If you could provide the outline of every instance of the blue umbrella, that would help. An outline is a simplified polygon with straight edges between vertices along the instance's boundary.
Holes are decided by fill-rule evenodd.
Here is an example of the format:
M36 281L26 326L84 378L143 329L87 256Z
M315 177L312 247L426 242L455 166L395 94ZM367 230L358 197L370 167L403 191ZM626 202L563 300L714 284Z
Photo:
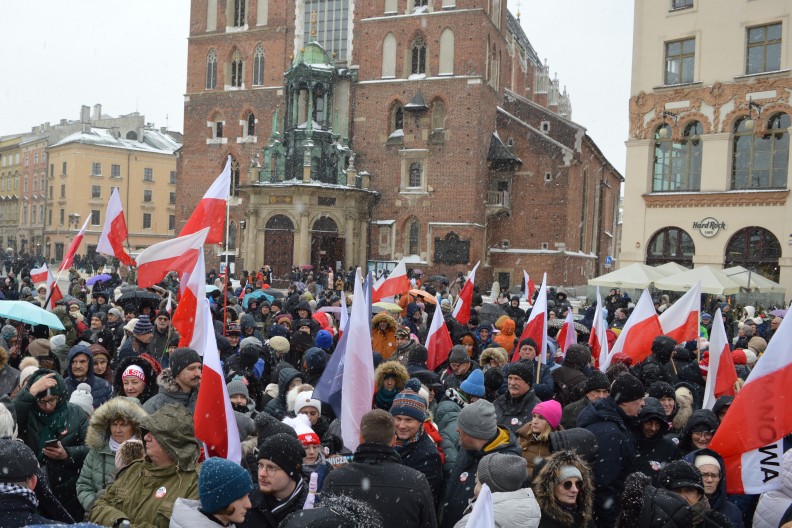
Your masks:
M56 315L37 306L27 301L4 301L0 303L0 317L22 322L33 325L44 325L57 330L64 330L64 327Z
M247 309L249 300L252 299L258 300L265 299L270 302L274 300L273 296L266 293L262 290L257 290L245 295L243 302L243 308Z
M95 284L97 282L110 280L112 277L108 274L100 274L95 276L88 279L87 278L86 284L90 286Z

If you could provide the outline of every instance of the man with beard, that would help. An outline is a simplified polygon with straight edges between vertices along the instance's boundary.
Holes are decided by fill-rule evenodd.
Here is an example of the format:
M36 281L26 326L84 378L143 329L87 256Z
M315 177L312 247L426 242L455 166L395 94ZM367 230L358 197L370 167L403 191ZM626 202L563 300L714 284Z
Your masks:
M126 341L119 352L116 361L120 361L129 357L139 356L144 353L148 353L148 346L153 336L153 327L147 315L140 315L133 329L131 338Z
M106 326L106 314L103 312L98 312L92 315L89 328L84 331L82 335L82 339L92 344L98 344L102 346L112 354L116 352L112 332Z
M190 348L183 347L175 350L170 356L170 367L163 370L158 379L158 383L160 387L159 393L147 401L143 406L147 413L152 414L165 405L174 403L184 406L190 414L194 412L197 399L198 389L201 379L201 358L196 351Z
M170 314L165 310L161 310L156 314L153 331L147 348L149 355L155 358L158 362L162 363L164 358L167 354L169 343L174 340L178 340L179 336L175 329L172 328Z

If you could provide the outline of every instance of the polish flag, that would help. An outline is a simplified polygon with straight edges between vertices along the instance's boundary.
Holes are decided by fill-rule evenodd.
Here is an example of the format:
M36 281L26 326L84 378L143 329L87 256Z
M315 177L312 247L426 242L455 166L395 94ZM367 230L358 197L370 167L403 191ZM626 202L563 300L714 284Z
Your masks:
M188 347L198 350L202 343L195 340L202 337L195 333L196 321L200 320L200 299L206 299L205 263L203 251L199 251L195 266L189 274L184 274L182 281L183 287L181 293L180 300L172 319L173 326L178 331L180 338L179 347Z
M135 262L123 248L123 242L128 238L128 232L123 209L118 189L114 188L107 205L105 216L105 221L97 246L97 251L102 254L116 257L124 264L128 266L135 265Z
M547 364L547 312L546 273L544 273L543 278L536 301L532 308L529 318L525 325L522 333L518 342L531 337L541 349L536 352L541 365ZM516 347L511 361L515 362L519 360L519 346Z
M426 340L426 347L428 352L427 369L432 371L447 360L453 344L451 337L444 320L441 309L437 308L434 312L432 320Z
M566 352L569 346L577 343L577 336L574 325L574 319L572 310L569 310L565 321L556 338L562 352Z
M203 250L204 242L210 229L206 227L195 233L162 242L150 246L140 253L137 260L138 272L138 287L147 288L161 281L169 271L177 271L180 275L191 272L195 267L199 255Z
M637 364L651 355L651 345L655 337L663 333L649 290L645 288L633 312L627 321L612 348L606 358L604 364L599 365L601 370L605 371L610 364L613 355L621 352L633 358L633 364Z
M89 215L79 232L75 237L70 245L62 263L58 271L59 273L67 269L72 265L74 257L81 243L88 225L91 219L91 215Z
M373 297L372 302L377 302L384 298L406 293L410 289L410 285L404 260L403 258L386 278L384 274L373 286Z
M659 317L661 327L664 334L669 336L679 343L689 341L697 340L699 336L700 305L701 291L701 283L697 282L690 290L662 313Z
M735 396L735 390L734 386L737 380L737 376L719 307L714 316L709 345L709 363L703 403L702 407L711 410L719 397L724 395Z
M719 453L724 459L726 470L727 493L732 494L759 494L781 487L783 473L779 472L784 451L784 437L792 433L792 406L789 402L789 389L792 385L792 317L785 317L770 342L764 354L760 357L742 388L738 393L720 425L709 447ZM720 320L720 316L715 316L714 321Z
M533 303L533 297L536 291L536 287L534 283L526 271L524 269L524 280L526 287L526 299L530 305Z
M31 280L34 286L43 283L46 285L47 290L48 304L42 308L48 310L52 310L56 305L57 301L62 299L63 297L55 278L45 262L41 268L35 268L30 270Z
M595 359L595 366L599 367L604 364L609 351L609 346L607 336L607 323L605 317L604 308L601 297L599 286L596 287L596 300L597 304L588 343L591 347L593 355Z
M346 330L348 326L349 314L346 300L345 293L342 289L341 294L341 310L339 318L339 342L341 337Z
M205 244L220 244L224 241L226 212L231 183L231 156L229 155L225 166L223 170L203 196L178 236L181 237L198 232L205 228L211 228L206 238Z
M203 354L203 363L201 379L194 415L194 435L205 444L207 455L221 457L240 464L242 456L241 445L235 416L225 382L219 352L217 348L209 301L204 297L199 304L199 319L195 324L194 340L201 343L195 349Z
M460 293L452 313L453 317L462 325L466 325L469 322L472 305L473 290L475 281L476 272L480 262L478 262L470 273Z

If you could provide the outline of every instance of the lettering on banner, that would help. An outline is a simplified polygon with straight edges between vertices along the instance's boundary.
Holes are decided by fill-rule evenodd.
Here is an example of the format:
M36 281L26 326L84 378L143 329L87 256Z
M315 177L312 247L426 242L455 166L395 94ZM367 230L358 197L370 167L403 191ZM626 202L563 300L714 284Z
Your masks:
M761 470L763 474L763 482L766 483L778 477L779 475L779 470L772 468L780 468L779 455L779 445L777 443L758 449L759 452L766 456L759 461Z

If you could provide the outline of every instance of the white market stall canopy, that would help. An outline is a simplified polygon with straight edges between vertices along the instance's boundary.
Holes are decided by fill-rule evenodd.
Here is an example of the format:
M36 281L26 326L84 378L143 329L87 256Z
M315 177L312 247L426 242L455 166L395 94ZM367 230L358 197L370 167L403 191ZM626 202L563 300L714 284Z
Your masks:
M784 293L785 289L779 284L765 277L754 271L749 270L741 266L736 266L723 269L723 273L736 282L743 288L750 291L755 291L761 293Z
M642 289L651 286L652 283L665 277L663 273L659 271L655 268L641 263L635 263L627 266L588 281L589 286L597 286L611 288Z
M740 292L740 284L726 275L720 270L707 266L700 267L654 281L655 288L659 290L678 291L686 291L692 288L697 282L701 282L701 289L702 293L711 294L730 295Z
M666 277L680 273L685 272L691 269L674 262L666 262L668 263L653 267L658 271L662 273Z

